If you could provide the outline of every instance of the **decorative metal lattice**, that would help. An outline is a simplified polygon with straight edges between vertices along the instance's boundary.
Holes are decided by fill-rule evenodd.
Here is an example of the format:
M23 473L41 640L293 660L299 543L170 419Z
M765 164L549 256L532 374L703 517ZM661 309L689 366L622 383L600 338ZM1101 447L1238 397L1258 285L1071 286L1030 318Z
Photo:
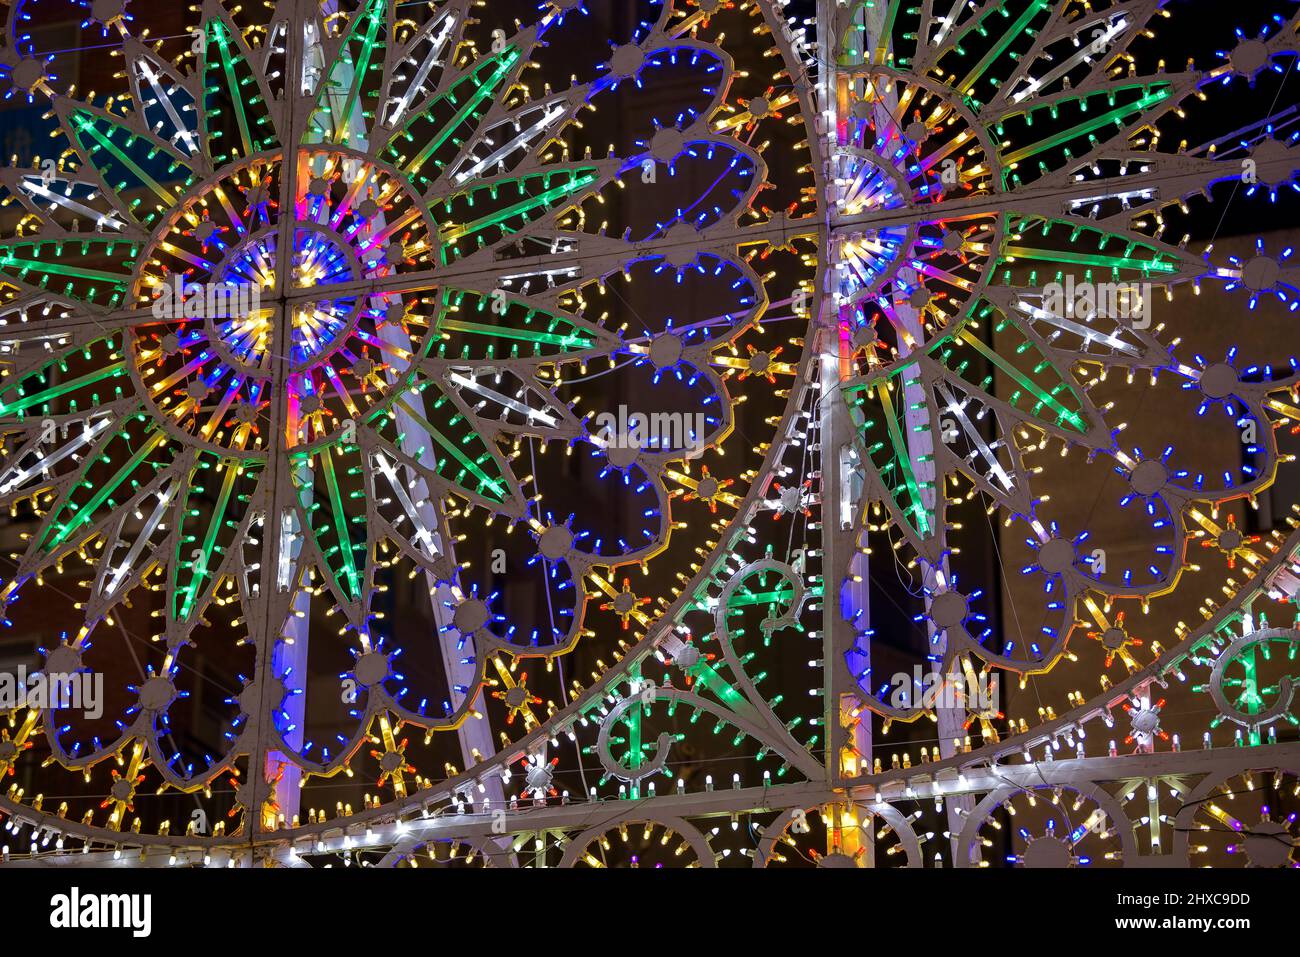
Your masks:
M1294 864L1297 538L1282 495L1300 379L1286 345L1300 297L1285 231L1249 242L1218 239L1231 208L1290 210L1296 111L1285 95L1300 23L1285 4L1166 41L1181 12L1164 0L878 0L801 10L765 0L330 0L141 11L125 0L23 0L9 8L0 83L42 142L0 173L0 495L11 514L0 599L16 632L41 634L39 659L0 733L6 859L132 854L144 862L538 866L921 865ZM74 695L102 678L101 708L33 698L61 675ZM1234 326L1185 318L1209 300Z

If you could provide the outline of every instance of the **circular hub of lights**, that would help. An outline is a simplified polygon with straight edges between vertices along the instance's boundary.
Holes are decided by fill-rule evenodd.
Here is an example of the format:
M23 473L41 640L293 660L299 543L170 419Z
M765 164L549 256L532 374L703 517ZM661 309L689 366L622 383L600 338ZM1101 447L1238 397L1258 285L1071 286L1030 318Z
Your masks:
M425 206L402 177L361 156L340 152L302 151L296 155L296 191L287 216L278 197L283 160L271 157L228 167L160 223L144 252L134 284L136 294L161 322L132 329L136 365L142 388L160 419L175 431L237 452L265 450L268 429L279 426L299 445L332 433L374 404L409 365L415 345L403 294L372 293L373 284L416 267L437 244Z

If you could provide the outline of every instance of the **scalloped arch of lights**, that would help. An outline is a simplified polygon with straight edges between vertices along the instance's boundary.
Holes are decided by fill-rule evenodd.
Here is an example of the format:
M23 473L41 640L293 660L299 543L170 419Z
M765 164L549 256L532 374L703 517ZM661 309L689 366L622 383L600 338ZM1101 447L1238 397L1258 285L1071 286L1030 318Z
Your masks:
M37 660L0 724L0 843L5 861L52 855L162 863L436 866L1066 866L1296 864L1299 541L1287 501L1300 376L1289 351L1300 288L1285 228L1251 240L1217 237L1230 209L1295 209L1297 9L1286 0L1180 27L1193 4L1160 0L881 0L817 4L817 16L775 0L282 0L151 12L130 0L15 0L0 50L0 89L31 126L34 158L0 168L0 500L6 507L0 599L13 634L39 636ZM98 709L35 697L54 675L102 692Z

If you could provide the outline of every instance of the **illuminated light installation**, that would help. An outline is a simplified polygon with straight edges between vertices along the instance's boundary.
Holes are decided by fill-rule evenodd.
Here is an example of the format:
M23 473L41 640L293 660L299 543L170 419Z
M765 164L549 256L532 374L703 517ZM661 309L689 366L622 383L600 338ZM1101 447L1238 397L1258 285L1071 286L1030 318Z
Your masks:
M1291 249L1268 240L1230 254L1180 238L1191 218L1229 203L1283 203L1298 166L1288 110L1186 142L1216 98L1275 82L1296 58L1296 22L1280 13L1224 37L1211 62L1173 71L1152 55L1170 15L1160 2L826 3L814 24L791 24L783 4L745 0L636 0L614 21L588 0L232 5L206 0L163 30L131 5L26 0L12 7L0 63L0 88L49 109L54 155L0 170L0 494L23 536L0 576L6 622L26 629L52 594L76 610L40 648L45 672L103 674L110 691L102 718L19 706L0 730L4 858L57 854L241 866L262 862L404 866L1080 866L1233 861L1293 865L1296 746L1277 739L1293 725L1300 542L1292 532L1249 533L1233 506L1256 501L1289 462L1276 437L1300 419L1294 363L1242 325L1239 343L1203 348L1176 335L1164 311L1197 294L1261 320L1297 307ZM61 6L81 7L82 36L109 38L110 91L81 92L32 26ZM1195 424L1241 436L1232 456L1197 456L1128 416L1146 383ZM1033 590L1012 624L961 551L983 534ZM1036 488L1060 468L1088 477L1107 522L1084 520ZM869 605L876 583L894 581L919 640L900 650ZM1169 728L1173 699L1211 714L1198 741ZM1161 622L1162 603L1192 594L1203 623ZM60 780L58 806L15 779L48 756L38 780ZM946 676L939 689L892 681L893 670ZM1122 525L1142 541L1122 554L1106 537ZM1267 799L1243 797L1240 780L1270 782ZM354 803L334 797L350 778L366 782Z

